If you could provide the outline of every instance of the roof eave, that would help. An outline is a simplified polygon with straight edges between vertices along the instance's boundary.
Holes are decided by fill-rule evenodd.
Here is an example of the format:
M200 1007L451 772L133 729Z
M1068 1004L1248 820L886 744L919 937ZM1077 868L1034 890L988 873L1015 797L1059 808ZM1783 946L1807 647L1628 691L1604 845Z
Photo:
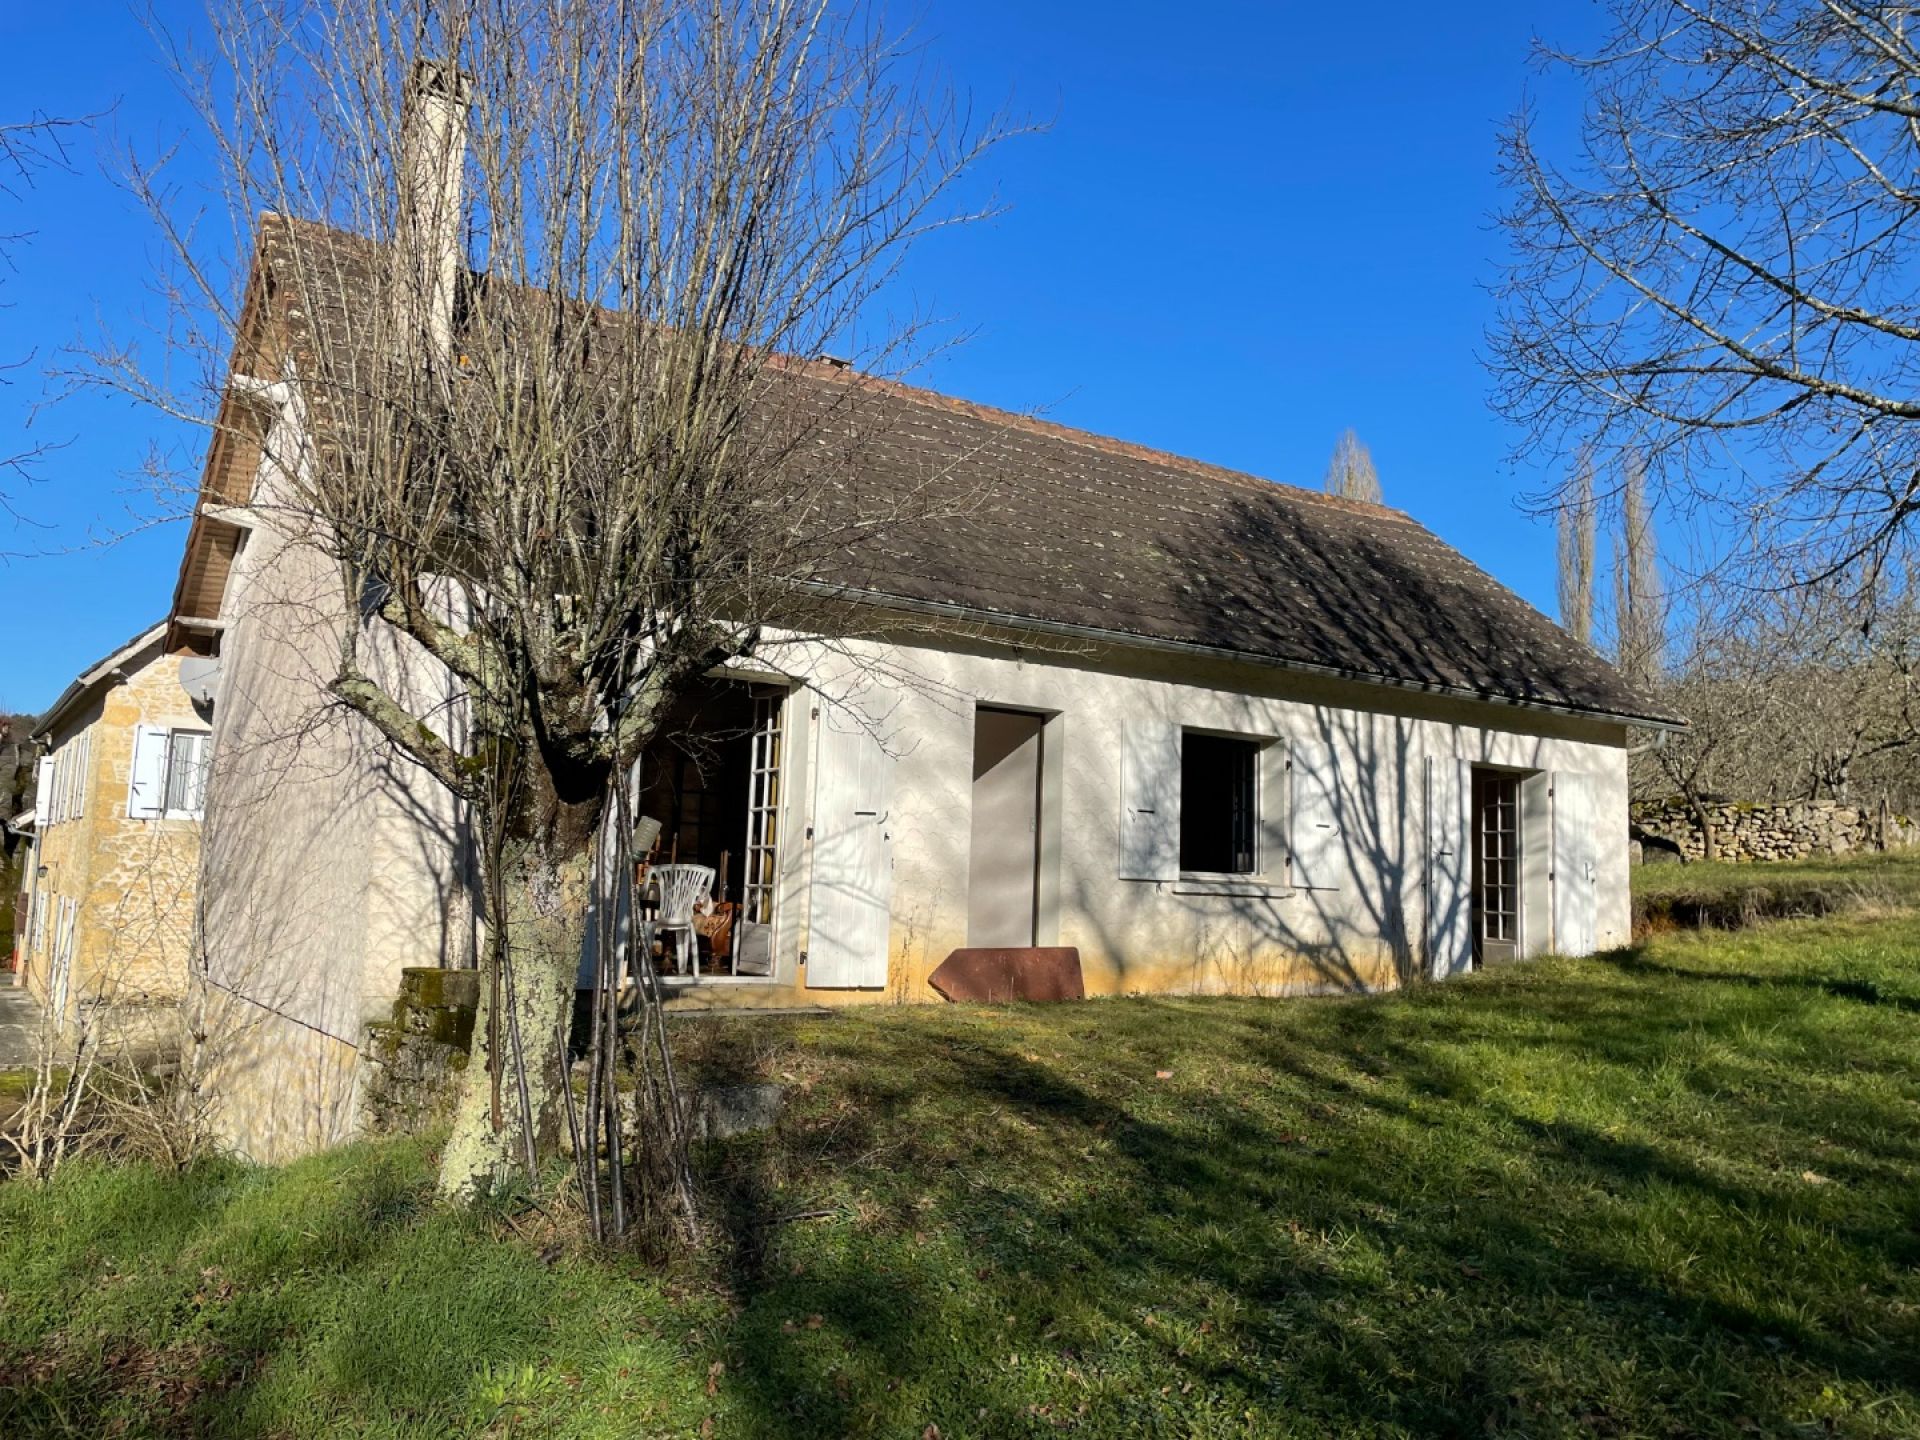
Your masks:
M1409 692L1436 695L1584 719L1612 721L1658 731L1681 732L1690 727L1683 718L1552 703L1439 683L1413 680L1193 642L1170 640L1124 631L1039 619L1034 617L821 582L802 582L802 588L849 602L876 605L961 621L1149 651L1242 663Z
M29 740L36 741L43 739L72 708L98 684L123 666L125 662L161 637L167 626L166 620L153 625L81 674L67 686L29 734Z

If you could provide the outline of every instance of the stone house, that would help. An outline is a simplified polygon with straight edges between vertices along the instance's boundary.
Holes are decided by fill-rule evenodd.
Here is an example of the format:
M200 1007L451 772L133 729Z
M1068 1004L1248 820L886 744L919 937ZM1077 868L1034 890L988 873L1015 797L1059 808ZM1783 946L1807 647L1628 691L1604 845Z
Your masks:
M27 914L20 956L26 987L61 1010L81 1001L128 1007L174 1004L186 993L199 867L199 838L210 748L210 722L188 688L196 662L167 652L164 622L148 629L76 677L36 725L31 735L39 750L32 841L24 898Z
M861 611L858 638L785 635L709 677L638 767L634 798L676 859L712 865L731 933L706 935L664 981L675 1007L747 1009L936 1000L928 978L956 950L1075 950L1089 995L1369 991L1551 951L1581 954L1628 938L1627 744L1636 727L1677 725L1571 637L1407 516L869 377L837 363L792 363L793 401L860 431L857 462L880 491L943 476L989 497L956 520L893 535L820 585ZM479 952L476 848L461 804L326 696L345 626L361 626L363 662L458 748L462 709L454 678L339 587L337 567L291 523L309 418L331 404L301 360L321 339L347 346L375 247L339 230L265 217L218 437L210 448L167 631L169 647L212 665L214 757L202 854L203 931L216 1090L228 1139L255 1158L277 1160L341 1139L355 1128L367 1024L386 1016L409 966L471 967ZM458 305L439 318L457 344Z

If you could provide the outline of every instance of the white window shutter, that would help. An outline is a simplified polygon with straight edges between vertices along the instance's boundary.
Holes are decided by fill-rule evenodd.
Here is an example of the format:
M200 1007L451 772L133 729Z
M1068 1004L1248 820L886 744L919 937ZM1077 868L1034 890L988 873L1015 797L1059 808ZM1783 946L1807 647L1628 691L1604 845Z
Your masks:
M37 827L42 829L53 820L54 764L51 756L42 756L37 762L34 806Z
M1597 886L1596 813L1592 775L1561 770L1553 775L1552 802L1553 860L1552 872L1553 948L1557 953L1572 956L1590 955L1594 950L1597 915Z
M1290 749L1290 830L1292 854L1292 885L1299 889L1333 890L1342 887L1349 868L1340 797L1332 747L1318 743L1296 743Z
M128 816L135 818L157 818L164 810L168 733L164 728L140 725L135 728L134 746L128 793Z
M1278 740L1262 747L1258 757L1259 771L1257 805L1257 861L1261 877L1271 883L1284 885L1289 851L1288 837L1287 768L1289 754L1287 742Z
M1427 794L1426 907L1427 955L1430 976L1438 980L1470 970L1473 944L1471 914L1472 837L1471 832L1471 765L1448 758L1425 758Z
M856 714L823 700L818 721L812 840L812 877L805 981L809 988L878 988L886 985L890 940L892 862L891 823L893 760Z
M1118 874L1121 879L1172 881L1179 877L1181 729L1170 721L1132 717L1125 722L1121 762L1121 803Z
M72 899L62 898L59 908L51 977L51 1008L55 1017L64 1016L68 1001L72 967L77 906Z

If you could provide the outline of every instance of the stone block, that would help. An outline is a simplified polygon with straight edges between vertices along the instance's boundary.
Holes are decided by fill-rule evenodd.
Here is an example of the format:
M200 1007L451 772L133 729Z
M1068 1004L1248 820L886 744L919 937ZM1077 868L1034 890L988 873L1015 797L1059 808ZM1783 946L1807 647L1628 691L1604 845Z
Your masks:
M737 1135L770 1129L776 1124L784 1108L786 1089L783 1085L767 1083L729 1086L709 1086L698 1092L691 1108L691 1131L695 1140L724 1139Z

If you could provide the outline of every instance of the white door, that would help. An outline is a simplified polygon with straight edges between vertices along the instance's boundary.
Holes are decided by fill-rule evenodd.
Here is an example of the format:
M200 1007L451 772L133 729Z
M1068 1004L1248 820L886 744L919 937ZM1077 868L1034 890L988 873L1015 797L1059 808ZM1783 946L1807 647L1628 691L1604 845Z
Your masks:
M1338 890L1349 874L1350 867L1333 750L1328 745L1300 743L1290 748L1291 797L1290 814L1292 860L1292 885L1299 889Z
M1597 912L1597 819L1592 775L1562 771L1553 776L1552 803L1553 858L1552 875L1553 947L1559 954L1574 956L1590 955L1595 947Z
M822 701L818 723L813 814L811 902L805 981L810 988L879 988L887 983L892 859L889 831L893 760L859 718L841 706Z

